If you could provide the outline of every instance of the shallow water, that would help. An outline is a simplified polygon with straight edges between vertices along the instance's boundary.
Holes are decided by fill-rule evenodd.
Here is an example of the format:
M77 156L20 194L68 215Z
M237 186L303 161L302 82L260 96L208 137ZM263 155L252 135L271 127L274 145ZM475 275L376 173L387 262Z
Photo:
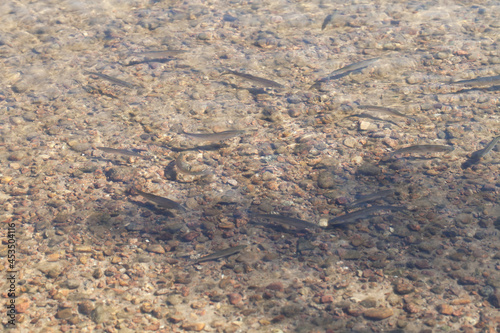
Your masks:
M500 6L496 1L349 1L30 1L0 3L0 143L0 184L1 222L15 225L15 233L5 227L0 253L5 273L9 272L7 239L16 238L15 326L4 311L1 324L21 332L82 331L333 332L478 330L498 327L500 252L499 145L471 166L463 163L500 135L498 85L471 86L449 83L500 74L499 32ZM276 223L252 223L251 214L278 214L327 227L329 220L369 206L405 206L406 211L380 211L341 227L307 231ZM137 196L137 189L181 203L188 211L172 211ZM350 117L365 112L358 105L388 107L408 116L375 115L381 119ZM395 150L417 145L451 146L454 150L391 155ZM237 245L247 245L243 252L195 265L197 259ZM239 130L238 135L214 141L193 140L182 133L208 134ZM379 191L390 194L352 209L350 202ZM183 50L159 58L139 55L144 51ZM107 153L97 147L124 149L122 154ZM6 294L11 286L2 278L0 290ZM224 75L228 70L250 75ZM182 155L182 171L175 162Z

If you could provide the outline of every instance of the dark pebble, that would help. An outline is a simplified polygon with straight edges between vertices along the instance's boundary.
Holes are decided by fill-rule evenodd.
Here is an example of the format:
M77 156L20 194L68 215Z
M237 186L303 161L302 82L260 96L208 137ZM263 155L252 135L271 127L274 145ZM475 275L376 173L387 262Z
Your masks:
M78 304L78 312L84 315L90 315L95 308L93 303L91 301L87 300L84 301Z
M318 186L321 188L326 189L333 188L335 185L335 177L333 173L328 171L323 171L319 174L318 179Z

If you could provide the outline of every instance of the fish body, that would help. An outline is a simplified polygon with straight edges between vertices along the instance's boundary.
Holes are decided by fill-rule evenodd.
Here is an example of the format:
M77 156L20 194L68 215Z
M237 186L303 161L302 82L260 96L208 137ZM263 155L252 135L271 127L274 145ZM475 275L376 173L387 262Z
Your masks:
M133 56L144 57L160 58L171 57L188 52L184 50L164 50L162 51L154 51L136 52L129 54Z
M461 84L473 87L475 87L487 85L500 85L500 75L495 76L484 77L468 80L464 80L453 82L450 83L454 85L458 84Z
M315 88L319 88L320 84L326 82L336 79L338 79L351 73L354 73L362 70L375 62L381 58L373 58L362 61L345 66L333 72L328 76L320 79L315 82L309 89Z
M361 205L361 204L380 199L383 199L394 196L395 192L392 188L388 190L384 190L369 194L361 197L350 204L350 207L353 207Z
M96 148L105 152L108 153L123 155L143 158L144 156L136 152L125 149L118 149L106 147L96 147Z
M137 193L138 193L143 197L148 200L151 201L164 208L171 209L186 211L186 208L180 204L174 201L167 198L144 192L140 190L136 189Z
M296 228L301 230L306 229L317 229L322 227L319 225L302 220L301 219L293 218L281 215L273 214L262 214L250 213L250 217L252 218L267 219L280 224L285 225L290 225Z
M367 67L375 62L381 58L376 57L378 58L373 58L354 63L343 67L331 73L329 77L335 76L341 74L363 69ZM329 78L325 79L328 80L328 79Z
M372 206L372 207L338 216L328 221L328 225L331 226L342 225L352 223L360 219L370 217L374 213L381 210L398 211L406 210L406 208L397 206Z
M112 83L129 88L133 89L134 88L141 88L140 86L121 80L114 77L109 76L105 74L95 72L85 71L86 74L90 75L94 75L106 80Z
M412 146L399 149L391 153L391 157L397 154L412 153L424 153L445 152L450 152L454 150L454 147L450 146L442 145L416 145Z
M259 84L266 87L283 88L284 86L274 81L244 73L242 73L230 70L226 70L226 74L231 74L248 80Z
M193 139L200 141L220 141L232 138L240 135L244 133L246 131L240 130L227 130L229 131L225 131L216 133L189 133L183 132L183 134Z
M333 14L328 14L330 15L327 15L322 24L321 30L324 30L328 24L332 21L333 17Z
M478 160L483 157L491 151L496 145L500 140L500 136L495 138L485 147L485 148L478 151L474 152L471 156L472 159L476 159Z
M500 140L500 136L495 138L485 147L486 148L474 152L467 161L462 164L462 168L465 169L469 167L474 164L478 163L481 159L482 158L492 150Z
M240 252L248 246L245 245L241 245L233 247L232 247L221 250L214 253L198 259L194 262L195 264L199 263L213 260L217 260L217 259L230 256L236 254Z
M399 127L401 127L400 125L392 121L387 119L383 119L366 113L360 113L362 114L357 114L345 117L345 118L349 118L356 117L372 119L373 120L386 122L390 123Z

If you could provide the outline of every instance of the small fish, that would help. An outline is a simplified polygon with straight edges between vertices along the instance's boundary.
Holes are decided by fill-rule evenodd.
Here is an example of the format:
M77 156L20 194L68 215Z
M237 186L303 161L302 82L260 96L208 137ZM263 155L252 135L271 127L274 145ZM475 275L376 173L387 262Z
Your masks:
M226 70L226 71L227 72L222 75L229 74L230 74L241 77L259 84L268 87L283 88L284 86L274 81L263 78L258 77L248 74L238 72L230 70Z
M271 214L262 214L250 213L250 217L252 218L267 219L280 224L286 225L290 225L296 228L301 230L306 229L317 229L322 227L319 225L302 220L301 219L293 218L281 215Z
M185 155L186 154L182 153L181 152L175 161L175 165L176 165L178 171L184 174L195 176L198 175L203 175L208 174L207 170L197 171L199 172L194 172L189 169L185 168L183 164L185 163L184 157Z
M207 261L216 260L220 258L227 257L236 254L240 252L248 246L244 245L240 245L221 250L214 253L198 259L194 262L195 264Z
M500 140L500 136L495 138L485 147L486 148L474 152L467 161L462 164L462 168L465 169L469 167L474 164L478 163L481 159L482 158L492 150Z
M148 200L153 202L164 208L171 209L173 209L185 211L187 210L184 206L172 200L159 196L141 191L141 190L136 189L137 193L138 193L143 197Z
M454 147L450 146L442 145L414 145L416 146L412 146L399 149L391 153L391 157L398 154L411 153L424 153L445 152L450 152L454 150Z
M167 57L171 57L188 52L184 50L164 50L162 51L152 51L138 52L134 52L130 54L131 56L146 57L150 57L159 59L162 58Z
M360 219L370 217L374 213L381 210L398 211L402 211L407 209L405 207L391 206L372 206L372 207L338 216L328 221L328 226L333 226L347 224L352 223Z
M111 82L118 85L133 89L134 88L143 88L138 85L133 84L116 78L100 73L94 72L85 71L85 74L92 75L94 75Z
M242 130L227 130L229 131L225 131L216 133L206 133L208 134L200 133L189 133L183 132L183 134L189 137L198 141L220 141L232 138L240 135L244 133L246 131Z
M349 206L352 207L358 206L362 204L370 202L375 200L384 199L394 196L395 192L392 188L388 190L384 190L369 194L361 197L350 204Z
M389 116L397 116L415 120L415 119L408 116L394 109L390 108L377 106L367 105L358 105L357 108L363 110Z
M377 58L373 58L354 63L343 67L331 73L330 76L334 76L343 73L350 72L362 69L367 67L375 62L380 59L378 56Z
M328 24L332 21L333 17L333 14L328 14L330 15L327 15L322 24L321 30L324 30Z
M319 87L320 83L327 82L331 80L337 79L352 73L359 71L369 66L381 58L373 58L362 61L345 66L333 72L328 76L320 79L315 82L310 88L310 89Z
M372 119L373 120L386 122L390 123L399 127L401 127L400 125L390 120L386 119L379 118L369 114L365 113L360 113L362 114L356 114L345 117L344 119L349 118L356 117Z
M454 85L459 84L463 84L468 86L475 87L487 85L500 85L500 75L495 76L483 77L469 80L463 80L449 83Z
M138 157L144 158L145 157L136 152L130 150L124 149L117 149L105 147L96 147L96 148L105 152L108 153L123 155L129 156Z

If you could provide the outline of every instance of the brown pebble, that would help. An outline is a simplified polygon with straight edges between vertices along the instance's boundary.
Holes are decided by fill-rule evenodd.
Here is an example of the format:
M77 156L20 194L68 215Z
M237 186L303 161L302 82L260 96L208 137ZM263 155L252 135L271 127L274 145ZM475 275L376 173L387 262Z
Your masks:
M175 314L169 317L169 321L175 324L176 323L178 323L184 320L184 319L181 315L177 314Z
M476 278L472 276L462 276L464 277L460 277L458 283L464 285L475 285L479 283L480 282L479 279Z
M78 304L78 312L84 315L90 315L95 308L93 303L92 302L88 300L84 300L84 301Z
M58 311L55 316L58 319L62 319L64 320L70 318L72 316L72 312L71 309L65 309Z
M160 254L164 254L165 252L165 251L164 247L160 244L150 244L152 245L148 246L146 250L149 252Z
M403 281L398 283L397 283L395 287L395 292L400 295L405 295L413 292L414 290L414 288L412 284L405 281Z
M89 246L75 246L74 249L75 252L92 252L92 248Z
M146 302L141 305L140 310L143 313L150 313L152 311L152 307L151 303Z
M333 296L329 295L325 295L320 298L320 302L321 304L325 304L332 303L334 299L333 300Z
M242 298L242 296L238 293L232 293L228 295L229 300L230 304L235 305L241 302Z
M24 298L18 300L18 304L16 304L16 312L21 313L25 313L28 309L30 305L30 301L28 299Z
M195 331L199 331L203 330L206 324L204 323L185 323L181 326L184 330Z
M193 232L195 231L185 234L182 238L183 240L187 242L190 242L197 238L200 234L197 232Z
M265 288L267 289L277 291L284 292L284 287L282 283L280 282L274 282L270 284Z
M451 305L465 305L471 303L471 300L469 299L456 299L450 302Z
M437 307L438 312L445 315L451 315L453 312L453 307L447 304L442 304Z
M26 155L22 152L15 152L13 153L6 158L10 161L21 161L25 156Z
M365 318L373 320L380 320L385 319L392 316L395 312L390 308L373 308L366 310L363 314Z

